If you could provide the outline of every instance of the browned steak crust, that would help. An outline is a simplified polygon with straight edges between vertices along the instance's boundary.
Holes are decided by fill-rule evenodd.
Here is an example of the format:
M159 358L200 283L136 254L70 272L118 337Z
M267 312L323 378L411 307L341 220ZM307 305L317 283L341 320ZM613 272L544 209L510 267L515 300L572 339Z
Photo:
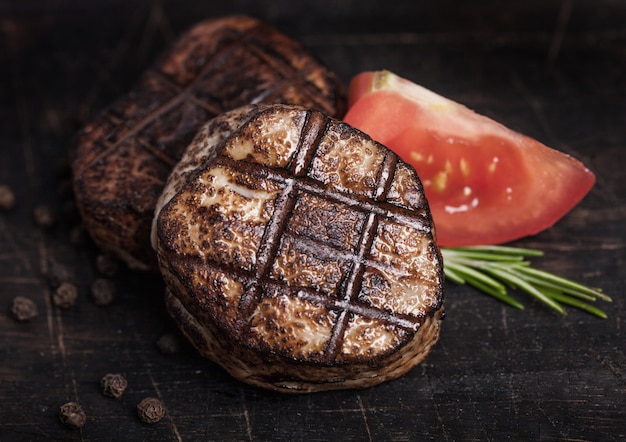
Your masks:
M224 114L202 128L170 176L157 206L152 239L168 289L167 306L172 316L201 353L222 365L235 377L247 383L279 391L300 393L333 389L366 387L401 376L424 359L438 339L443 310L442 261L434 239L432 221L421 183L414 170L386 148L350 126L312 110L289 105L260 105L241 108Z
M336 76L318 61L299 43L261 22L247 16L234 16L200 23L187 32L145 72L133 89L94 118L79 134L73 160L74 186L77 202L87 229L99 247L126 261L133 269L156 270L156 257L149 244L149 232L155 204L169 172L202 124L220 113L248 103L269 102L293 103L317 109L333 116L342 116L345 105L344 90Z

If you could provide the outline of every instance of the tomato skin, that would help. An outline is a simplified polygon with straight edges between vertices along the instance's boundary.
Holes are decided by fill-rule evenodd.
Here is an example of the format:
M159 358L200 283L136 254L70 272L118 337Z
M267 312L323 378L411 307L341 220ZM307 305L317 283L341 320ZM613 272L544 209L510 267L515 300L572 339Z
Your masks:
M439 245L448 247L504 243L541 232L554 224L575 206L595 184L595 176L579 161L563 153L550 148L531 138L518 133L453 101L441 97L387 71L360 73L351 81L349 91L349 109L343 120L395 151L403 160L415 168L422 181L436 227Z

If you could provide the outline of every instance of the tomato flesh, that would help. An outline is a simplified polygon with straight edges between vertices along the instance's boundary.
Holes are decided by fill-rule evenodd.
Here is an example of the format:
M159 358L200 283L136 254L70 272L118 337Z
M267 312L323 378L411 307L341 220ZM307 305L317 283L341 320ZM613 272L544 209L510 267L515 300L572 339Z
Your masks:
M498 123L467 108L386 71L358 74L351 83L349 93L349 109L344 120L393 150L405 161L415 168L422 181L436 227L439 245L447 247L504 243L537 233L551 226L568 212L588 193L595 181L594 175L580 162L535 140L511 130Z

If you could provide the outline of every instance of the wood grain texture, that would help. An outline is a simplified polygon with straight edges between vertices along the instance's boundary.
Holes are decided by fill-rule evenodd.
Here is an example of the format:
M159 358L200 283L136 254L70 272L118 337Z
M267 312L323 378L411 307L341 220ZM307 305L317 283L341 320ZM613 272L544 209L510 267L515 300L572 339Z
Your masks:
M216 5L200 1L104 1L76 2L32 0L0 3L0 183L9 184L16 192L17 207L0 215L0 440L403 440L624 440L626 436L626 342L623 329L626 284L626 4L616 0L524 1L506 6L492 0L431 2L335 1L241 1ZM178 355L163 356L154 343L162 333L176 330L164 311L161 280L121 270L114 278L120 292L110 307L97 307L88 296L90 283L99 275L95 267L96 250L89 244L79 248L70 243L70 234L78 222L68 202L66 157L75 132L86 121L129 88L154 57L184 29L201 19L237 12L250 13L301 40L346 81L361 70L387 68L452 98L584 161L597 174L598 184L576 209L551 229L516 244L544 249L546 256L532 261L540 267L603 289L613 297L613 303L602 305L610 315L605 321L571 309L562 318L520 295L527 309L518 312L466 287L447 285L447 316L440 341L426 361L402 378L370 389L290 397L249 388L229 378L223 370L199 357L187 344ZM59 263L71 271L81 292L75 307L65 311L53 306L46 277ZM160 397L167 407L167 416L157 425L144 425L136 418L135 405L146 396ZM58 422L58 407L71 399L81 402L89 418L83 430L68 430ZM120 400L105 397L99 392L99 379L108 372L124 373L130 385ZM17 323L9 313L12 298L20 294L36 301L40 315L29 323ZM59 215L55 227L44 232L34 224L31 210L42 201L52 205Z

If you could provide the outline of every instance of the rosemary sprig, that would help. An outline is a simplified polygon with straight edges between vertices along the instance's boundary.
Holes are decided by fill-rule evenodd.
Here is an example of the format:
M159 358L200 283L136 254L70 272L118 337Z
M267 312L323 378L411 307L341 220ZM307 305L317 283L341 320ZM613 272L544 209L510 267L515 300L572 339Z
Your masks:
M515 308L524 309L523 304L509 294L507 288L520 290L530 295L560 314L566 314L563 305L571 306L603 318L607 318L606 313L590 303L600 299L611 303L611 298L599 289L595 289L565 278L560 277L545 271L533 268L527 258L543 256L542 250L504 246L470 246L472 247L441 248L444 261L444 272L447 279L456 284L468 284L486 293Z

